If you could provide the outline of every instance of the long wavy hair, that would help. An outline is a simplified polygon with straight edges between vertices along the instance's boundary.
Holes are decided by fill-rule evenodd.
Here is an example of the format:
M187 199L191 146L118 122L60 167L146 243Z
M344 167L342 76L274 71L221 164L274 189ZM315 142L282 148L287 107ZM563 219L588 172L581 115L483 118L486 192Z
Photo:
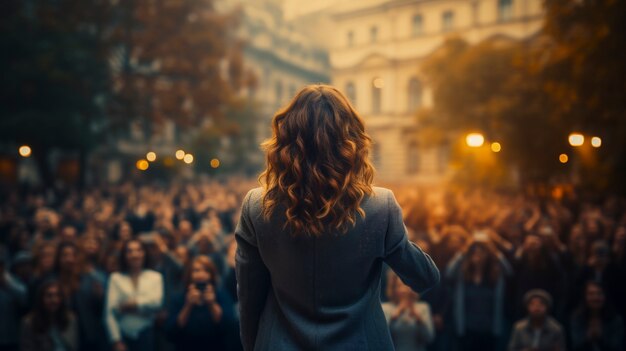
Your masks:
M372 139L366 134L363 121L345 96L336 88L326 85L309 85L300 90L288 105L277 112L272 121L272 137L260 144L266 153L266 168L258 177L264 189L262 215L267 221L279 205L285 206L286 221L283 228L290 228L293 235L299 234L318 236L328 230L336 230L346 233L349 224L356 225L356 213L365 218L365 213L360 205L365 196L373 193L372 184L374 169L368 157Z

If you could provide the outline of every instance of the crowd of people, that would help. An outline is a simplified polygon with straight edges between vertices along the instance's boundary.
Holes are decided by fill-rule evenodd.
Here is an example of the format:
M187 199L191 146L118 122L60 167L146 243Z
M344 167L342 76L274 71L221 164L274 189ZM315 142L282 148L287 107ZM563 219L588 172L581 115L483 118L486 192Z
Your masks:
M158 351L181 350L240 350L236 289L234 233L243 196L256 184L251 180L235 179L228 181L209 181L104 185L79 190L63 188L43 189L29 187L4 189L0 196L0 350L75 351L79 350ZM391 187L402 207L410 238L432 256L441 272L441 283L422 297L412 291L390 270L383 276L382 305L397 350L582 350L623 350L626 284L626 199L615 196L584 196L563 188L511 192L422 189L414 187Z

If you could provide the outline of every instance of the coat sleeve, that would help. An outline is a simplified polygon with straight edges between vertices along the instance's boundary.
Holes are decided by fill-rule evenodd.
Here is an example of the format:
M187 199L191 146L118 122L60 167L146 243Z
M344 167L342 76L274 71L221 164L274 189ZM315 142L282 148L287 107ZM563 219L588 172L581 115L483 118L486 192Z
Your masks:
M237 243L236 262L237 293L239 301L240 325L240 335L242 340L242 344L245 351L253 350L255 344L259 322L265 303L270 285L270 274L261 257L252 223L250 219L249 208L250 197L253 190L250 190L244 199L239 221L235 230L235 236Z
M422 294L436 285L440 279L440 274L438 269L433 261L428 254L424 253L417 245L409 241L407 237L407 229L403 221L402 211L393 193L389 190L388 199L388 224L384 246L384 260L403 282L417 292Z

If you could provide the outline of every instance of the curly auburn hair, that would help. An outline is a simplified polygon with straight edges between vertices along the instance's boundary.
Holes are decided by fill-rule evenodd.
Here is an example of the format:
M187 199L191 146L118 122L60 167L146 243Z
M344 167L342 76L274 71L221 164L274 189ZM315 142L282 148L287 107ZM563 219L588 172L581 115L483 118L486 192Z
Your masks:
M372 139L366 134L363 121L345 96L335 87L320 84L307 86L300 90L288 105L277 112L272 121L272 137L261 144L266 154L266 168L258 178L264 189L263 202L263 216L267 221L279 204L285 207L286 221L283 228L290 227L292 233L317 236L328 230L339 230L344 233L348 230L347 224L356 224L356 212L365 218L365 214L360 206L362 199L373 192L372 185L374 169L368 157Z

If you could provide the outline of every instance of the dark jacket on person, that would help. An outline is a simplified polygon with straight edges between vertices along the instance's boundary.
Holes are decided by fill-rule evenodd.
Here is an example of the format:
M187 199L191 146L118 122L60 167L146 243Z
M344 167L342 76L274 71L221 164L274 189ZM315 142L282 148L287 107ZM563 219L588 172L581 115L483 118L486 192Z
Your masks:
M215 322L207 305L194 306L191 310L186 325L182 327L178 325L178 317L185 304L186 293L176 293L173 297L169 307L168 316L166 323L166 329L168 336L175 346L176 350L185 351L189 351L202 350L206 351L231 350L232 348L230 337L232 336L232 330L236 330L236 324L235 307L234 303L228 294L220 288L216 292L216 301L220 306L222 310L222 315L219 322Z
M532 326L529 318L525 318L515 323L510 341L509 340L508 351L515 351L532 350L536 349L539 351L562 351L566 350L566 343L563 328L554 318L547 316L542 327L537 332ZM536 340L537 344L535 344L535 332L539 333Z
M55 345L55 339L62 346L65 351L74 351L78 350L79 343L78 330L78 323L76 317L72 314L70 314L68 326L63 330L51 329L44 333L40 333L34 330L31 316L28 315L23 318L21 327L20 346L20 351L55 351L59 349Z
M381 273L383 261L396 272L403 282L419 293L423 293L439 282L439 272L432 259L416 245L408 241L401 210L391 190L374 186L373 194L365 197L361 203L365 218L357 214L356 225L344 233L328 233L318 236L293 235L282 227L286 221L283 207L277 207L269 222L261 217L263 188L250 189L243 202L241 216L235 232L238 245L236 264L242 341L245 350L322 350L326 351L373 350L382 351L394 349L380 301Z

